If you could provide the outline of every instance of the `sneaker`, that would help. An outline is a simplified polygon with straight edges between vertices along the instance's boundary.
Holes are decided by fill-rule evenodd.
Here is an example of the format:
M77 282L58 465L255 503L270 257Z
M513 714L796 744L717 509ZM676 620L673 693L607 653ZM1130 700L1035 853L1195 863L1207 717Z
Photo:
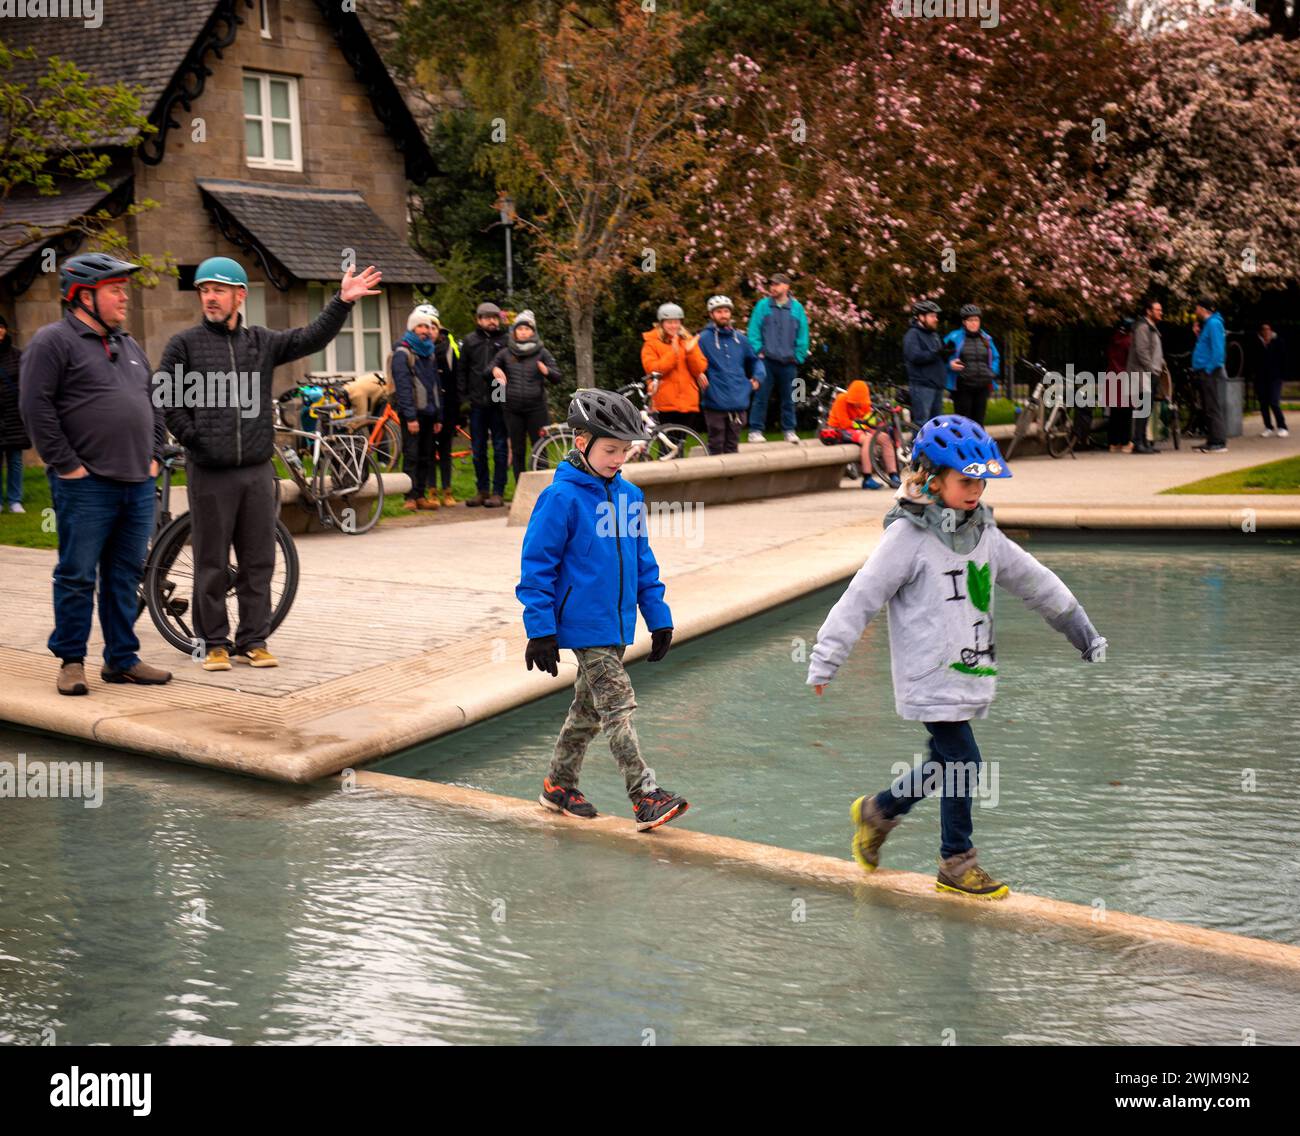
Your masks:
M232 667L228 650L224 648L213 648L208 651L202 664L203 669L207 671L229 671Z
M852 851L854 858L865 871L872 872L879 866L879 851L888 834L901 823L901 818L886 819L882 814L874 798L865 796L857 799L851 807L851 817L856 827L852 843Z
M977 863L977 849L973 848L965 852L939 861L940 869L936 878L936 890L947 891L980 899L994 900L1004 898L1011 890L1004 883L995 880Z
M85 678L84 665L80 662L69 662L63 664L60 669L57 681L58 692L62 695L75 696L88 694L88 688Z
M487 499L487 494L483 491L479 491L465 502L468 507L480 507L484 505Z
M554 812L582 819L591 819L597 816L597 810L576 788L568 789L554 783L548 778L544 778L543 789L538 799L540 804Z
M278 661L266 647L254 647L235 656L241 661L246 662L254 668L269 668L278 666Z
M660 787L638 796L633 802L637 831L647 831L662 825L688 810L689 805L684 799Z
M1281 438L1285 438L1289 436L1289 431L1285 428L1280 428L1277 432L1277 436ZM22 511L21 508L17 511Z
M901 487L901 477L896 473L892 473L888 475L888 481L890 488L897 489Z
M1259 435L1262 438L1266 438L1274 436L1273 430L1265 428Z
M1214 454L1227 452L1227 445L1206 445L1195 447L1195 452L1210 454Z
M504 501L502 496L494 493L487 498L484 502L484 507L489 508L500 508L504 506Z
M867 490L878 490L882 488L881 484L871 475L865 475L862 480L862 489Z
M752 430L748 432L747 441L752 444L759 444L767 442L763 432Z
M9 512L13 514L25 514L26 510L20 502L14 502L9 505Z
M104 682L119 684L161 685L171 681L172 673L140 661L126 670L112 670L105 668L101 670L101 677Z
M800 439L797 433L791 429L784 432L784 440L789 443L796 444L800 444Z

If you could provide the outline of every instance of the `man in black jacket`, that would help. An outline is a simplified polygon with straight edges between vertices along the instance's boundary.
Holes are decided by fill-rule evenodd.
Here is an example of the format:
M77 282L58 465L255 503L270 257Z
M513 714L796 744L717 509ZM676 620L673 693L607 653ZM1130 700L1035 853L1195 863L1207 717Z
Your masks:
M503 409L503 391L495 384L491 371L493 358L505 345L507 334L500 326L501 311L494 303L486 302L479 305L476 311L477 328L462 341L458 369L461 400L468 398L470 405L470 429L477 493L465 503L472 508L491 502L498 506L502 503L506 485L507 471L507 432ZM490 437L493 455L490 495L488 447Z
M913 420L918 427L942 412L946 378L946 360L949 353L937 332L941 308L932 301L924 300L914 304L912 310L913 318L903 339L903 356L909 384Z
M280 331L249 325L240 318L247 287L247 273L231 258L213 257L200 264L194 280L203 307L203 322L174 336L165 348L156 381L155 399L165 406L167 426L187 451L187 494L193 523L191 539L194 564L193 627L205 653L204 670L230 670L230 650L256 668L279 665L266 646L272 613L271 584L275 560L276 482L271 460L275 450L272 387L275 367L321 351L338 334L357 299L378 294L381 273L372 266L356 276L349 267L338 293L309 327ZM239 569L235 578L240 620L232 645L226 602L231 546Z

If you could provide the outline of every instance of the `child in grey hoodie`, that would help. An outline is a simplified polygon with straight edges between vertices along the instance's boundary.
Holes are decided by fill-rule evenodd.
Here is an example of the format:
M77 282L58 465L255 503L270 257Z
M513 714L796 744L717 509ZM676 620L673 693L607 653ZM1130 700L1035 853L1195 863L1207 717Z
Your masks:
M878 611L888 604L891 665L897 712L903 719L921 721L929 734L930 761L906 773L886 791L853 802L854 856L865 871L875 871L884 839L919 799L936 791L942 776L940 868L936 888L980 898L1001 899L1010 889L980 868L972 841L971 801L981 759L969 720L986 717L994 696L997 674L993 622L993 583L999 583L1066 636L1088 662L1103 660L1106 644L1063 581L997 529L990 509L980 501L986 479L1011 476L996 444L978 424L957 415L943 415L926 422L915 438L912 469L898 492L899 503L884 517L885 535L820 628L806 680L820 696Z

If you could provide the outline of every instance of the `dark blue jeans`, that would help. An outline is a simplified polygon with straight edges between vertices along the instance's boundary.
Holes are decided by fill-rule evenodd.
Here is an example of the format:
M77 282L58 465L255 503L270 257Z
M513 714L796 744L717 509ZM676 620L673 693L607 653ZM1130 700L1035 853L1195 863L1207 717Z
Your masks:
M91 475L78 479L63 479L48 469L58 537L58 561L53 575L54 629L47 646L59 659L84 659L91 627L97 578L106 667L113 670L127 670L138 662L139 643L133 629L138 613L138 591L154 519L154 481L120 482Z
M887 819L904 815L922 798L937 791L941 794L941 857L946 858L971 849L973 828L971 816L972 801L981 763L981 756L969 722L927 722L923 724L929 733L929 759L905 773L888 789L878 794L874 800Z
M909 386L912 408L912 420L918 429L926 422L942 413L945 392L943 388L910 382Z
M7 486L2 505L21 504L23 492L23 451L18 448L6 451L0 451L0 458L3 458L3 467L7 477Z
M752 397L749 415L749 430L761 432L765 430L768 403L774 383L779 393L781 428L784 432L794 430L796 421L793 393L793 385L797 375L797 364L793 362L781 363L767 358L764 362L766 375Z
M499 496L504 495L508 469L508 437L503 408L500 404L491 403L485 406L472 406L470 410L470 431L477 492L489 493L488 443L490 434L493 453L491 492Z

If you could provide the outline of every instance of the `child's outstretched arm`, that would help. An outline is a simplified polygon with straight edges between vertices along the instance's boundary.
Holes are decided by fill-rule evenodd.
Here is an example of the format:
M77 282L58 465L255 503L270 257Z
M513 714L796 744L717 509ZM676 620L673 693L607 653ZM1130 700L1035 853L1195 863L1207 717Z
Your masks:
M861 637L870 621L897 591L912 578L917 562L911 543L904 540L908 526L900 522L891 527L830 612L818 632L817 641L810 659L807 685L821 687L830 682Z
M997 529L992 529L996 536L994 546L997 563L997 582L1024 601L1029 608L1041 615L1052 628L1064 634L1088 662L1099 661L1103 658L1107 642L1092 624L1082 606L1066 585L1049 569Z

